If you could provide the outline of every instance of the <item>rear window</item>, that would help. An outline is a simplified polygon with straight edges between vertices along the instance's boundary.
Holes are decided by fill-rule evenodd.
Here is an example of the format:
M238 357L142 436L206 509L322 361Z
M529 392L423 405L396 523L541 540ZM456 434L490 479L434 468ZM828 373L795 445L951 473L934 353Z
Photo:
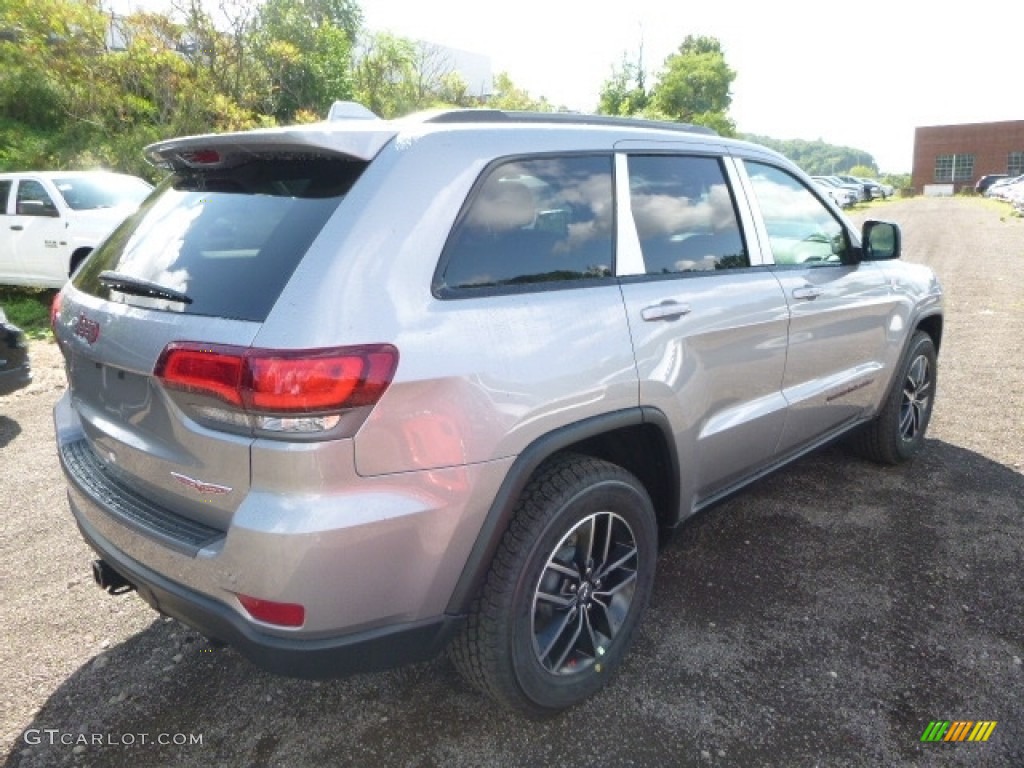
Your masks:
M613 275L612 220L612 156L582 156L530 158L506 162L492 169L476 190L453 231L446 246L436 290L443 296L477 290L533 290L583 284Z
M97 251L73 280L76 288L108 300L143 307L191 314L264 321L302 257L367 164L350 158L310 153L266 153L249 155L231 167L178 172L163 182L136 214L125 221ZM125 287L133 280L164 289L165 293L188 297L185 301L162 298L160 290L147 297ZM121 280L112 284L108 275L115 272Z

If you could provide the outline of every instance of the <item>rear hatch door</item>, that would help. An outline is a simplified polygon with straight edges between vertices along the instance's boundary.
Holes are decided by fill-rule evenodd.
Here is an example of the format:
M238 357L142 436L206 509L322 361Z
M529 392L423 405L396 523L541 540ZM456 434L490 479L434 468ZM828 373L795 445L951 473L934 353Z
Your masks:
M343 152L337 137L329 150L304 141L285 141L279 131L261 143L256 134L191 139L152 146L148 154L173 172L93 255L62 294L54 329L67 362L72 406L80 426L76 449L94 470L165 511L216 530L225 530L250 485L250 446L254 438L250 420L232 392L231 370L224 375L224 386L189 388L191 358L178 359L178 388L169 388L157 375L170 350L181 346L215 355L201 359L208 382L211 362L216 379L218 364L245 354L299 261L389 134L365 136L363 131L353 141L352 153Z

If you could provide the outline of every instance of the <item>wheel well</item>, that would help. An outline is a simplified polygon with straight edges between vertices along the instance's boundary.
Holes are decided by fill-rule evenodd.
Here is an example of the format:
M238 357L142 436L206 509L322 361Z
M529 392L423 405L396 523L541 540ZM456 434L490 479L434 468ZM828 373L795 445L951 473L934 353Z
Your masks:
M943 327L943 316L935 314L924 318L919 322L917 327L928 334L931 338L937 352L940 346Z
M679 521L679 496L678 469L675 465L672 452L661 429L652 424L645 423L611 430L564 447L564 451L579 453L602 459L620 466L635 475L648 492L654 506L659 526L671 528Z
M73 274L84 259L91 253L92 249L91 247L81 247L72 253L69 263L69 277Z

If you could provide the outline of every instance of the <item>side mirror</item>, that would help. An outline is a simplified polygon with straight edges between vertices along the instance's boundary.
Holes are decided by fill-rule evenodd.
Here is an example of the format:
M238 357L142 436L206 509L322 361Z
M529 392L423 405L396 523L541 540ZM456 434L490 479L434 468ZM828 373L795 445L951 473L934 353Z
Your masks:
M899 227L896 223L869 220L864 222L862 232L862 261L875 261L896 259L900 258L901 250L901 232Z

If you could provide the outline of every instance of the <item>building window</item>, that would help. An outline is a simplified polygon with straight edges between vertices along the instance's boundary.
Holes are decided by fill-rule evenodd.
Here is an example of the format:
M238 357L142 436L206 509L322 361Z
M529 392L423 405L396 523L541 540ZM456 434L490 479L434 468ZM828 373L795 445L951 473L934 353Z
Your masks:
M941 155L936 158L934 181L938 183L963 182L972 180L974 175L974 155Z
M1008 174L1011 176L1018 176L1024 173L1024 151L1019 151L1015 152L1010 152L1008 156Z

